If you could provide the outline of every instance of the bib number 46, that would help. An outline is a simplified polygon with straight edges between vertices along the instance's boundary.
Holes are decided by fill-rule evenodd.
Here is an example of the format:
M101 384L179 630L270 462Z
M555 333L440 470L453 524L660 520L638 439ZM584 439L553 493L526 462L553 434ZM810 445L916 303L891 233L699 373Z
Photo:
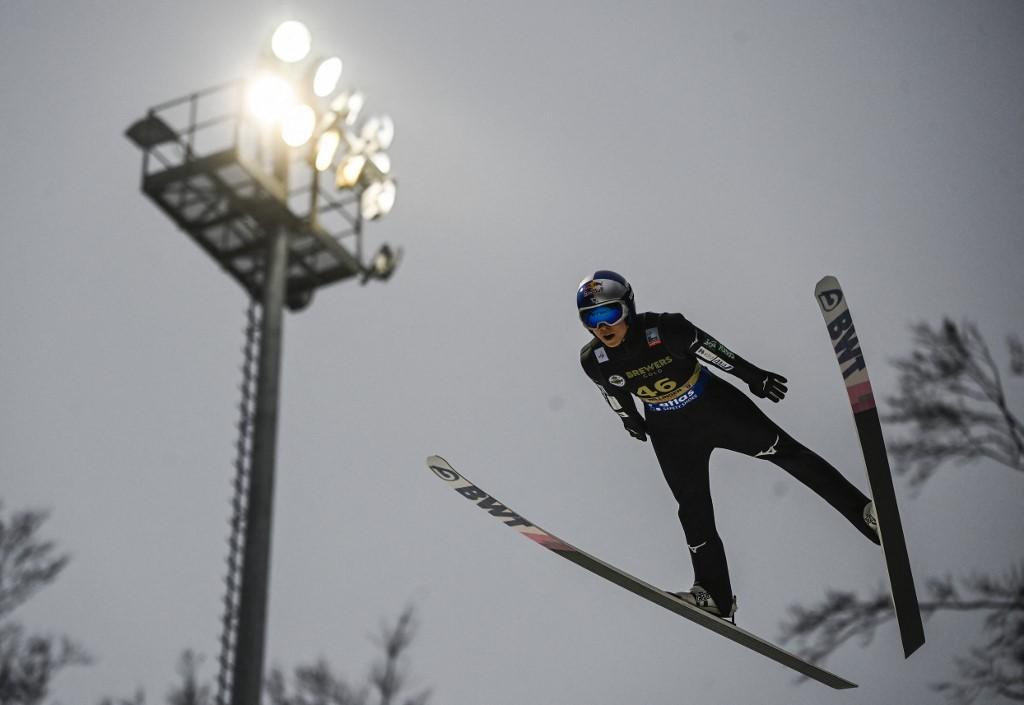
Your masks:
M648 386L642 386L637 391L637 395L643 398L649 398L658 397L668 393L674 390L679 386L678 383L670 378L662 378L653 383L653 390Z

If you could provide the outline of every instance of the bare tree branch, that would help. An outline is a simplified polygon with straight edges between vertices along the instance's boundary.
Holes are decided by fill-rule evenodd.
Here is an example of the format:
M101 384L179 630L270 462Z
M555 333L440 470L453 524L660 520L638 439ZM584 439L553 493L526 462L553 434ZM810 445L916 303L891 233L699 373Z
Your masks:
M909 356L895 360L893 364L899 372L899 394L887 399L891 411L882 419L904 429L904 434L889 443L896 474L908 475L912 489L918 490L946 461L962 464L983 458L991 459L1013 470L1024 472L1024 427L1008 405L1000 373L987 345L973 323L958 325L945 318L942 325L933 329L927 322L912 325L915 349ZM1024 374L1024 351L1018 338L1009 337L1012 375Z
M349 685L344 678L334 673L324 659L311 666L296 667L290 680L280 668L272 669L266 688L270 705L367 705L375 701L381 705L396 705L407 682L405 656L413 640L415 632L415 620L413 607L407 607L394 624L384 624L375 642L383 651L383 656L372 666L367 684L356 687ZM430 692L421 692L401 699L402 705L427 705Z
M416 628L413 607L407 607L399 617L395 624L382 626L380 635L376 641L384 652L384 659L375 663L371 671L370 682L378 692L380 705L392 705L395 698L405 686L406 677L403 662L403 656L412 642ZM429 691L424 691L406 699L403 705L425 705L430 696Z
M199 683L198 671L203 659L192 650L186 650L181 655L177 669L182 682L168 694L167 701L168 705L213 705L212 688L208 685Z
M955 660L961 681L937 683L934 687L956 701L970 704L983 693L998 693L1004 697L1024 701L1024 691L1019 684L1024 683L1024 562L999 579L984 575L976 575L961 580L959 588L950 577L929 580L926 588L930 599L919 604L922 614L927 618L938 612L987 611L985 626L990 635L984 645L970 649L970 655ZM788 620L780 626L782 643L795 642L800 656L814 663L822 661L849 640L857 638L865 645L871 642L877 627L893 619L895 615L888 593L881 589L865 600L851 592L829 591L822 602L810 609L791 605Z
M67 638L27 633L21 625L9 619L19 606L57 578L69 560L66 555L55 555L55 544L39 539L39 531L49 514L42 511L19 511L8 517L3 515L0 504L0 705L34 705L43 701L56 674L66 666L87 664L90 659L83 649Z
M49 687L57 672L69 665L83 665L89 663L89 657L82 649L66 638L58 638L36 635L27 635L20 625L9 623L0 627L0 705L35 705L43 702L49 691Z
M19 511L8 518L0 515L0 618L9 614L38 591L55 580L69 561L68 555L54 555L54 546L52 542L40 540L38 536L39 529L48 518L48 513L43 511ZM0 503L0 512L4 509Z

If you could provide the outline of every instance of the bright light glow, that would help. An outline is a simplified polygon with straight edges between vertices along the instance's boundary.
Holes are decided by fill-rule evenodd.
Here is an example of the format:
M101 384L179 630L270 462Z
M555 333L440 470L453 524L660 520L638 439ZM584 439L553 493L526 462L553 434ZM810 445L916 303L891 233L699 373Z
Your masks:
M343 67L341 59L337 57L332 57L321 62L318 67L314 75L313 84L314 93L319 97L325 97L333 93L341 76Z
M367 145L361 138L351 132L345 131L345 139L348 147L348 151L354 154L365 154Z
M337 114L329 110L321 116L318 122L317 132L322 133L330 129L333 129L336 125L338 118Z
M346 90L341 93L332 100L330 104L330 110L343 118L346 125L351 126L356 122L365 102L365 97L361 92L357 91L350 92Z
M344 114L347 108L348 101L350 95L348 91L344 91L331 100L330 107L331 112L339 114Z
M394 180L388 179L383 181L374 182L364 190L361 199L361 214L368 220L372 220L388 214L392 209L395 202L396 192L396 186Z
M355 186L358 182L367 161L365 155L351 154L344 158L338 168L336 175L336 187L342 189L349 189Z
M250 82L247 93L247 109L258 121L268 124L275 122L294 104L294 94L292 88L284 78L275 74L267 73Z
M355 91L348 97L347 104L347 112L345 118L345 124L351 126L356 122L365 102L365 97L360 91Z
M376 117L372 117L365 124L360 134L364 140L375 143L377 149L385 149L389 148L393 141L394 135L394 125L392 119L386 115Z
M311 45L311 34L304 24L298 21L291 20L281 23L272 35L271 44L272 51L277 58L287 63L292 63L300 61L308 55Z
M315 166L316 170L322 172L329 168L333 160L340 142L340 134L335 130L329 130L321 135L317 143L317 148L315 160Z
M369 155L369 160L382 176L385 176L389 174L391 169L391 161L389 155L384 152L377 152Z
M300 104L293 106L286 111L282 118L281 135L286 144L292 147L300 147L307 143L312 136L316 122L316 113L309 105Z

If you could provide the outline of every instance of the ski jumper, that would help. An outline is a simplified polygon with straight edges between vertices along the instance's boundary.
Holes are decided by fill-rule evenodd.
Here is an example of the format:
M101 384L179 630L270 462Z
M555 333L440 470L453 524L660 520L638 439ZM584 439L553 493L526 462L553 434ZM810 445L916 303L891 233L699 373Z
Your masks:
M689 549L695 578L722 609L728 609L733 597L724 547L715 525L709 478L709 458L714 448L723 448L769 461L781 467L828 502L872 542L879 543L873 531L864 523L862 513L869 499L830 464L791 437L765 415L745 393L713 374L700 360L754 385L764 379L767 373L744 360L679 314L646 312L632 316L625 339L612 349L594 338L581 349L581 363L587 375L597 384L609 405L631 433L646 428L667 483L679 505L678 514ZM633 400L633 394L643 402L646 414L640 415Z

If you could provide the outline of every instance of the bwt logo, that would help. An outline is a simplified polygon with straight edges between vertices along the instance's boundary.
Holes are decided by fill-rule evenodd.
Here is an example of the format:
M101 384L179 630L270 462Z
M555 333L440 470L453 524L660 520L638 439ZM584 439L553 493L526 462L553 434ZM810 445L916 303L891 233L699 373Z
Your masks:
M534 525L474 485L470 485L455 487L456 491L466 498L477 503L477 506L494 516L505 520L505 524L510 527L525 526L532 526ZM430 465L431 470L444 481L453 482L464 479L456 472L447 468Z
M843 372L844 380L857 371L866 369L866 367L849 311L845 311L828 324L828 330L833 343L836 355ZM824 296L830 292L825 292L822 296L824 302ZM844 366L852 361L848 367ZM839 296L841 301L841 292Z
M434 465L430 465L430 469L441 479L450 482L456 481L463 478L458 473L451 469Z
M823 309L827 312L833 311L843 300L842 290L834 289L832 290L826 290L819 294L819 298Z

